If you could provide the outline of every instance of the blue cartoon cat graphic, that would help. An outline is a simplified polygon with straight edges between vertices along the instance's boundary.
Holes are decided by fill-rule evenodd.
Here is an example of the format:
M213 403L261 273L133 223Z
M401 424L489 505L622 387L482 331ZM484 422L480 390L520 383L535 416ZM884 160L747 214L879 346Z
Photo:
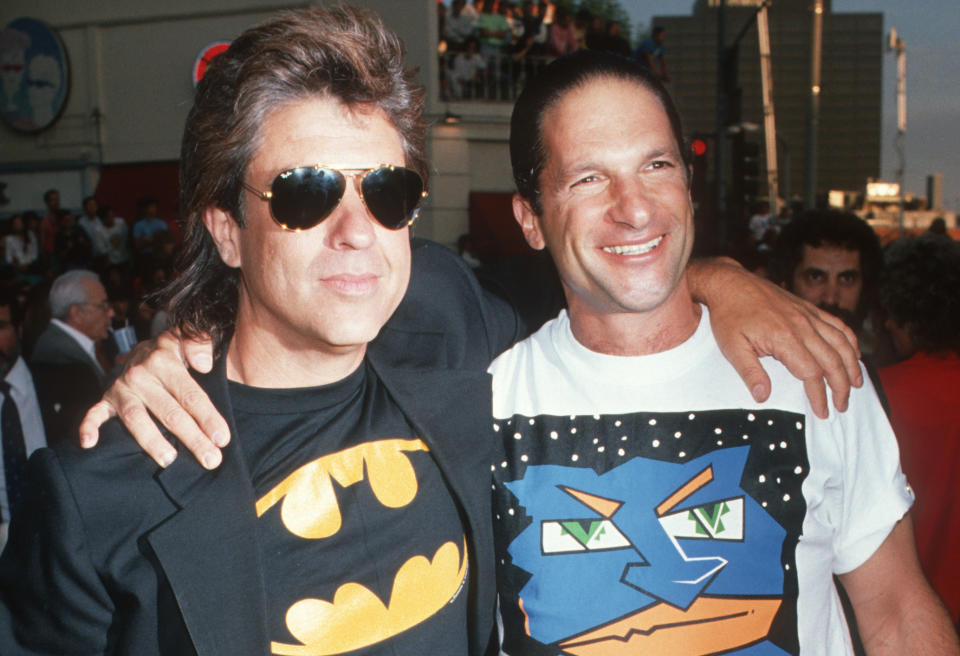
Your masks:
M764 508L740 487L749 446L721 449L682 464L636 457L600 475L591 469L553 465L529 466L521 479L505 483L531 522L507 547L513 564L531 575L518 599L526 634L543 645L553 645L558 653L586 656L620 654L788 654L766 638L784 601L785 571L789 572L793 558L783 558L786 532Z

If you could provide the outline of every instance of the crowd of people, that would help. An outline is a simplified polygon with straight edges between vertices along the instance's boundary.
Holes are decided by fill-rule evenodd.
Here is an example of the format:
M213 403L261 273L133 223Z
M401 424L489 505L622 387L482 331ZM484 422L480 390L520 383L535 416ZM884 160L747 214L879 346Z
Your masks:
M450 7L438 2L439 49L441 54L441 94L447 99L514 100L524 83L552 59L583 48L610 52L635 59L655 73L664 82L667 78L663 27L655 27L650 36L634 50L620 21L607 19L586 9L574 12L549 0L516 2L509 0L452 0Z
M158 316L151 306L142 302L169 278L181 230L175 220L160 218L158 199L144 195L138 202L136 216L130 221L117 215L110 205L93 196L84 197L78 212L62 207L60 191L50 188L43 195L43 210L18 213L0 223L0 239L3 257L0 267L0 291L16 299L15 316L23 321L23 347L27 355L49 318L46 306L51 283L62 273L79 269L92 271L99 275L105 285L114 314L113 327L134 326L139 339L146 338L164 327L162 314Z

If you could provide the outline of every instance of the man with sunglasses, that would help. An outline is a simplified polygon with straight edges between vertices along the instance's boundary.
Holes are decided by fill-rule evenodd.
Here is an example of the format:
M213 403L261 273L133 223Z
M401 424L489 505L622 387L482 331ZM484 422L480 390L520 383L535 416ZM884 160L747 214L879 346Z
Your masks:
M470 274L448 265L457 258L436 245L410 241L409 229L426 188L421 92L403 66L400 40L368 12L343 7L287 12L243 34L207 69L185 127L180 185L186 210L185 267L167 291L176 323L214 336L217 358L213 372L199 382L229 419L235 444L215 473L184 457L161 471L117 425L106 428L103 446L93 453L67 443L30 461L31 487L0 563L0 649L1 653L248 654L483 654L492 635L494 599L487 451L474 445L489 427L489 381L482 370L519 332L512 315L490 311ZM397 311L410 279L413 252L419 263L413 282L450 309L451 324L425 329L430 320L411 307Z
M103 445L92 454L67 445L32 459L33 491L0 562L0 644L6 653L190 653L483 654L492 636L495 592L490 517L490 385L484 369L523 332L511 310L485 293L452 252L408 235L426 184L421 92L403 68L401 43L372 14L341 6L286 13L243 34L208 68L187 121L182 150L182 195L187 224L181 274L164 293L175 321L187 335L211 335L216 355L211 373L198 376L199 388L226 417L226 427L211 433L224 448L222 464L211 473L191 459L162 454L160 471L116 421L105 427ZM848 376L838 354L819 341L838 381ZM822 369L812 358L800 357L800 368L822 385ZM178 418L160 409L156 415L179 431ZM129 378L147 381L138 367ZM846 339L823 323L833 339ZM203 464L217 466L219 454Z

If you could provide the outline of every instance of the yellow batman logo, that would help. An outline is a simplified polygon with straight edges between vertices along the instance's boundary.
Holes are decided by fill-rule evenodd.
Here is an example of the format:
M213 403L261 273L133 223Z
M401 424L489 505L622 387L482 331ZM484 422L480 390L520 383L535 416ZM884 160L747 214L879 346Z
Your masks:
M292 605L286 616L287 626L291 634L301 641L302 645L271 642L271 649L274 654L303 656L315 656L339 654L377 643L412 627L429 618L454 597L465 580L467 559L461 558L455 543L447 542L438 549L431 561L420 555L408 559L399 569L394 579L389 606L385 606L376 595L363 585L351 582L339 586L332 602L306 598ZM466 555L466 543L462 552Z
M342 523L342 516L334 492L332 480L336 480L343 488L364 480L364 462L369 476L369 484L376 498L385 506L398 509L410 503L417 494L417 480L413 466L404 452L411 451L429 451L428 447L419 439L391 439L365 443L321 458L302 466L260 499L256 505L257 517L261 516L282 498L281 515L283 524L292 533L304 539L322 539L338 533Z
M401 565L394 577L388 605L384 604L377 595L362 584L347 581L338 587L331 602L310 598L297 601L286 611L286 624L290 633L300 644L271 642L271 653L282 655L313 656L340 654L383 641L428 619L454 598L465 582L467 569L467 546L464 538L462 552L454 542L443 543L432 556L414 555ZM415 499L418 487L416 474L407 452L430 451L420 439L389 439L362 444L316 460L299 468L259 500L256 505L257 517L261 516L276 504L281 503L281 522L291 533L305 539L320 539L332 536L340 530L342 517L332 480L344 487L363 481L366 470L369 485L379 503L391 508L403 507Z

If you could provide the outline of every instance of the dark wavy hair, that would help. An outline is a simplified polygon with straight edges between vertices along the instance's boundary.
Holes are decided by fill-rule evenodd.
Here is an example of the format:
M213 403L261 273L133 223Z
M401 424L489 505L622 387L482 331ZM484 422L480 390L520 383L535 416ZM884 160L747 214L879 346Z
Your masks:
M422 118L424 92L414 81L415 71L404 68L404 47L398 36L371 11L345 6L314 7L283 12L240 35L226 51L213 60L197 88L195 101L187 119L182 142L180 170L181 206L185 225L183 246L176 264L178 276L153 299L154 304L166 306L176 324L188 335L210 334L219 353L234 326L238 301L239 271L224 264L203 222L204 209L214 206L228 213L242 227L244 223L243 181L250 161L259 146L260 128L271 112L290 103L320 96L333 97L349 107L371 106L382 110L401 137L406 165L428 180L425 146L425 125Z
M907 329L914 346L923 351L934 352L952 351L960 354L960 244L945 236L927 234L900 238L887 247L884 258L885 266L879 285L879 302L892 320Z
M805 244L817 248L824 246L835 246L859 252L862 279L861 306L865 308L870 307L874 299L878 277L883 266L883 252L877 235L868 223L854 214L837 210L824 209L803 211L781 230L776 242L770 264L770 275L774 282L786 285L787 289L792 289L794 271L801 261Z
M520 95L512 113L510 135L510 153L514 179L518 192L531 206L538 215L543 211L540 196L540 177L545 165L546 154L543 137L543 118L547 111L557 103L569 92L599 78L613 78L634 82L653 93L660 102L667 116L684 164L684 171L689 181L692 152L685 144L680 116L667 90L651 72L635 62L610 53L591 50L579 50L555 60L529 82Z

